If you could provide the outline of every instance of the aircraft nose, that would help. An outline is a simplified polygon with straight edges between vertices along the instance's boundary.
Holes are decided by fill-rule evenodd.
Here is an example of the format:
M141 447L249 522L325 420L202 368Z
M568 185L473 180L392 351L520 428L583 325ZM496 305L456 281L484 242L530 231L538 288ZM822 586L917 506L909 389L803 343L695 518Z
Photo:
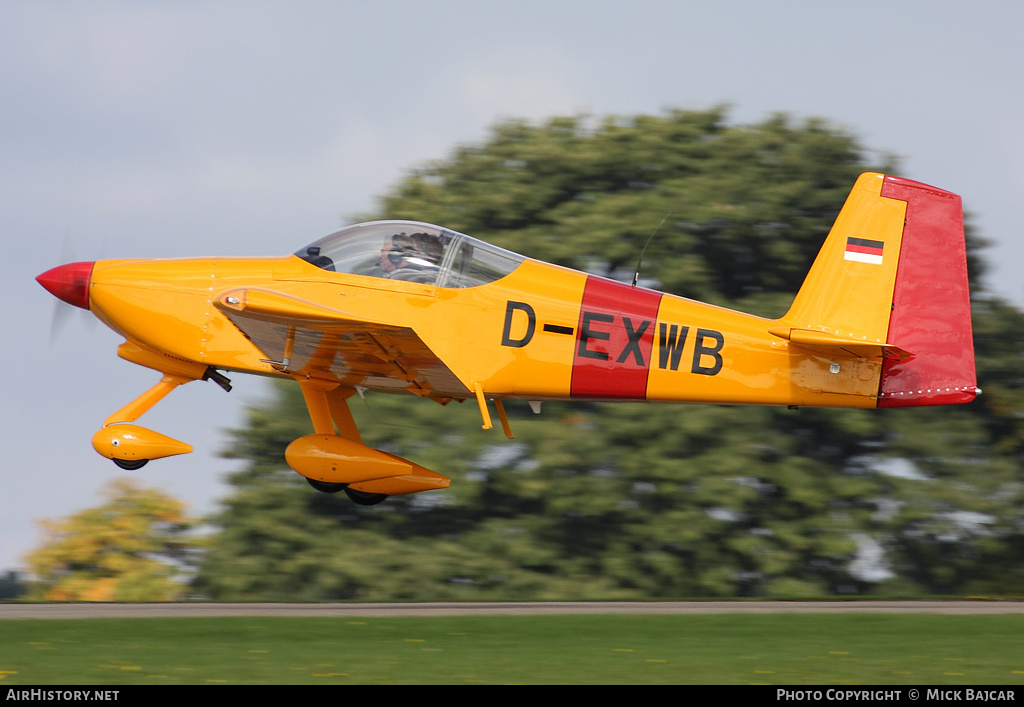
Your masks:
M78 262L58 266L36 277L37 282L53 295L67 303L85 309L89 309L89 286L94 262Z

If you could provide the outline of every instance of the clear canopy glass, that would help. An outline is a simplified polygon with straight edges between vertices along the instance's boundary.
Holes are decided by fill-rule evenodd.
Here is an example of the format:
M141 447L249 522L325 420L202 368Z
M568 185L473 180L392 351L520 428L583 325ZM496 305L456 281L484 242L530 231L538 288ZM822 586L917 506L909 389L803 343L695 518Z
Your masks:
M512 272L522 262L523 257L462 234L430 224L408 221L378 221L353 225L319 240L294 254L324 270L455 288L472 287L492 282Z

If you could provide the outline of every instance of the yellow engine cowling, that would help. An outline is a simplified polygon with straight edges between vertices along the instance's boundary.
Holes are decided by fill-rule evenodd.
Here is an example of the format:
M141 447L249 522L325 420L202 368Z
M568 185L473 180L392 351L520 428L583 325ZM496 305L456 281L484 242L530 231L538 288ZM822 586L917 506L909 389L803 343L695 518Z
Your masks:
M322 482L347 484L349 488L367 493L397 495L449 487L450 479L395 455L370 448L358 442L335 435L307 435L292 442L286 450L286 460L291 468L305 477Z
M99 454L110 459L118 459L126 461L137 461L157 459L180 454L190 453L193 449L190 445L143 427L132 424L112 424L98 431L92 438L93 447Z

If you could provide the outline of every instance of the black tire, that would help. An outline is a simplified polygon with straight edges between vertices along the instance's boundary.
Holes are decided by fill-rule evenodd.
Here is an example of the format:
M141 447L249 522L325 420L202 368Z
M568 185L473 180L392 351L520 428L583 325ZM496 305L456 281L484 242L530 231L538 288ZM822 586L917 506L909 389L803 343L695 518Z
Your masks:
M307 483L313 488L320 492L332 494L337 493L345 488L346 484L326 482L306 478Z
M111 459L116 465L122 469L132 471L137 470L143 467L148 463L149 459L133 460L126 460L115 458Z
M376 505L384 501L388 496L384 494L367 493L349 488L344 488L345 492L352 501L358 505L369 506Z

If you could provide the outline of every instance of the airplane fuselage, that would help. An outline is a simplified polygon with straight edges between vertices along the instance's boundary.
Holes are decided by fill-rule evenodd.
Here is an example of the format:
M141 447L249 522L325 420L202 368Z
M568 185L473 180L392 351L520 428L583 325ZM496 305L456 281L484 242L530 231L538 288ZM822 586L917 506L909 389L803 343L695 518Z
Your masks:
M585 399L874 407L878 392L882 357L866 358L834 350L828 355L798 347L770 332L778 322L530 260L496 282L471 288L455 289L321 270L294 256L262 259L205 258L188 260L98 261L93 268L89 292L90 307L100 319L140 347L212 368L276 376L302 374L301 368L282 373L216 307L216 295L234 288L269 289L356 319L410 328L452 372L460 385L433 391L436 398L469 398L477 382L489 396L530 400ZM347 385L367 383L349 378ZM400 392L390 385L380 389Z

